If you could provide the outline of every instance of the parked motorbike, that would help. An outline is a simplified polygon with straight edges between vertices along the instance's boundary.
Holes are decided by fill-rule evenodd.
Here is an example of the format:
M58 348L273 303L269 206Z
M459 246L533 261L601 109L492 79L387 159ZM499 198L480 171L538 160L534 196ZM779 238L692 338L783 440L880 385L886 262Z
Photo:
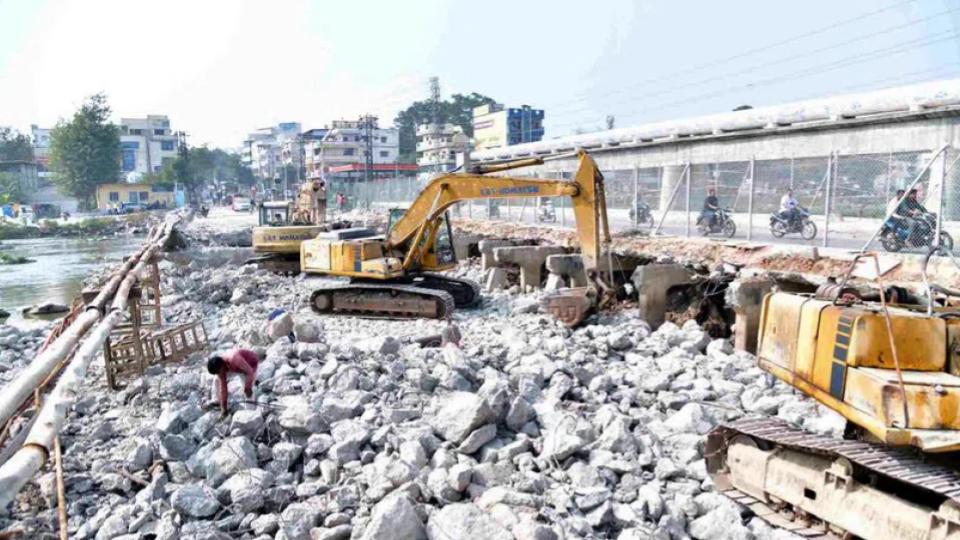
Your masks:
M635 206L636 207L629 210L629 215L631 222L637 225L645 225L652 228L655 224L654 218L650 206L644 202L638 201Z
M891 252L897 252L905 248L927 248L933 246L936 233L937 214L930 212L915 216L917 223L908 238L906 223L898 219L891 219L884 223L880 233L880 241L886 251ZM952 252L954 242L952 236L945 231L940 230L940 247Z
M715 217L712 224L699 218L697 221L697 228L703 236L718 233L728 238L732 238L736 232L736 225L730 215L729 209L718 209L715 213Z
M816 235L817 231L817 227L810 219L810 214L808 210L803 208L797 208L797 216L792 220L783 217L780 212L773 212L770 216L770 232L775 238L780 238L787 234L794 233L799 233L804 240L812 240Z
M209 208L205 205L203 205L202 207L201 205L199 212L201 216L205 218L207 217L209 212Z

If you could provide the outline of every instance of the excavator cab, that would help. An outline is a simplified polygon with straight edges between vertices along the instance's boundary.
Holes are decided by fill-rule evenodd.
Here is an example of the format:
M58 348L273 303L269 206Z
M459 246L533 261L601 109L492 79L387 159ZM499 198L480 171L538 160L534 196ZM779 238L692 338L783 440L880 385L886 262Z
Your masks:
M453 235L450 223L449 212L444 212L437 224L431 247L425 251L423 265L426 270L442 270L454 266L457 261L453 244ZM388 213L387 236L392 230L394 225L403 217L407 210L406 208L391 208ZM429 236L425 236L419 245L430 241Z

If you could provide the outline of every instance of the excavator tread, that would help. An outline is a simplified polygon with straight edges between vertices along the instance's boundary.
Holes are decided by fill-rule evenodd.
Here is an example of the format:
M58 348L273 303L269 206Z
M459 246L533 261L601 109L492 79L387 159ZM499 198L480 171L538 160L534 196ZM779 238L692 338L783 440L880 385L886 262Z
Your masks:
M454 312L455 306L453 297L445 291L408 285L397 284L351 283L314 290L311 296L311 308L318 314L356 316L371 318L394 319L431 318L443 319ZM425 313L421 310L404 311L395 309L399 302L415 300L433 300L434 313ZM333 301L330 305L330 309L325 310L318 307L317 298L321 295L328 295ZM353 307L346 307L344 302L348 300ZM372 307L380 303L380 308Z
M435 280L459 285L463 287L468 287L472 292L472 300L461 305L457 305L458 308L466 308L473 307L479 304L482 298L480 285L472 280L433 273L424 273L419 275Z
M809 432L794 426L779 418L763 417L749 417L717 426L708 435L705 455L708 472L715 478L726 473L726 450L732 440L739 436L746 436L771 448L781 448L824 457L830 459L845 458L862 477L871 477L871 483L881 483L888 486L897 486L889 492L905 496L911 491L925 499L951 500L960 503L960 472L950 467L929 461L913 450L887 446L867 441L841 439ZM742 504L753 507L759 506L774 514L778 511L765 502L732 487L726 494Z

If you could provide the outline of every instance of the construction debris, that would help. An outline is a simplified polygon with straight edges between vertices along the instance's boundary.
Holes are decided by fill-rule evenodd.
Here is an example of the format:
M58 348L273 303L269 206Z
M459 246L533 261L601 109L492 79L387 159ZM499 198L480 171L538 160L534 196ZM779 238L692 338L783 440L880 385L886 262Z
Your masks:
M441 335L448 323L434 320L391 321L317 316L305 304L312 290L333 280L282 276L199 254L188 264L161 263L165 325L202 319L214 348L251 347L262 356L254 400L232 402L230 419L218 421L219 412L208 407L211 386L200 354L181 363L153 365L119 392L106 392L99 362L90 365L89 387L78 396L61 432L70 536L78 538L347 538L787 538L716 492L704 471L702 436L717 423L753 414L775 415L818 432L836 434L844 427L837 416L762 374L751 355L733 351L729 340L711 339L693 319L679 326L667 321L654 330L631 309L591 317L581 329L569 330L536 309L542 292L523 293L517 284L487 295L481 308L456 313L462 346L421 347L420 338ZM54 473L40 474L0 521L0 531L24 530L30 538L52 533L56 504ZM297 340L268 330L268 315L280 306L288 311ZM483 281L479 260L461 264L455 276Z

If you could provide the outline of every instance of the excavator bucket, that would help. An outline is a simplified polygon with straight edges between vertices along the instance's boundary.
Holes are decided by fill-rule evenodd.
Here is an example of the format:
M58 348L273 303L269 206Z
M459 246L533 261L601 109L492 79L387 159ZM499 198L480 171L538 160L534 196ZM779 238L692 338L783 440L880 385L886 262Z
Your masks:
M591 314L595 305L595 291L590 286L559 290L541 299L541 306L549 313L568 327L574 327L581 323L587 316Z

